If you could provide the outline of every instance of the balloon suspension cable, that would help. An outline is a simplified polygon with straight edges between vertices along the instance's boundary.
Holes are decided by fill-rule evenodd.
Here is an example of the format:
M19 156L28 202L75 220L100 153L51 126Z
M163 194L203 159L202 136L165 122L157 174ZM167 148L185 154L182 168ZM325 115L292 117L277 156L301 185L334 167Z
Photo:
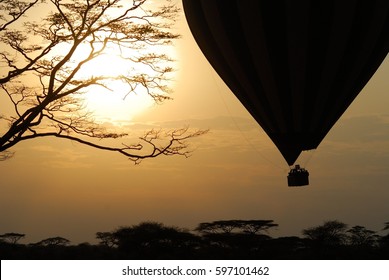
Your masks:
M241 128L232 114L228 105L223 96L222 91L218 82L216 78L216 74L217 75L215 71L211 70L212 74L213 75L211 75L218 90L218 92L219 96L223 103L227 111L235 126L240 132L242 136L246 141L255 151L260 156L269 163L281 170L286 171L287 169L277 164L264 155L250 140L245 134Z
M316 153L316 150L318 149L314 149L305 151L308 155L308 157L305 161L303 165L303 167L308 167L309 164L311 160Z

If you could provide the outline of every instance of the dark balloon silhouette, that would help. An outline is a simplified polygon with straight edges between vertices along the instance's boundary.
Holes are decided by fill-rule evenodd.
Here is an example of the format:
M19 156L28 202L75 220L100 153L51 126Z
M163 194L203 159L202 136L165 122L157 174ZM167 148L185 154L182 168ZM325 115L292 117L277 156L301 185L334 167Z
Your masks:
M289 165L293 165L302 151L316 149L326 135L370 79L385 58L389 50L389 1L385 0L354 1L316 0L285 1L249 0L242 1L234 0L183 0L184 11L191 31L197 43L212 66L240 101L260 125L275 144Z

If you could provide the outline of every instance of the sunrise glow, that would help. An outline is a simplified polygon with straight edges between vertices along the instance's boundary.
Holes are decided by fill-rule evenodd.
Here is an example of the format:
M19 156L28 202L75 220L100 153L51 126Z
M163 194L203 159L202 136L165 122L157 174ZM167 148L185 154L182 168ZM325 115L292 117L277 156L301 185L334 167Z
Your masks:
M95 118L101 121L109 121L118 124L130 121L133 117L142 113L148 108L156 103L144 87L139 85L134 88L130 86L119 77L123 76L130 77L136 75L145 74L151 76L155 75L150 66L135 61L141 56L153 51L150 49L132 50L120 48L115 45L108 45L104 51L99 56L84 64L78 73L78 77L82 79L87 79L93 77L103 76L107 79L100 85L96 85L90 86L82 97L87 111L93 112ZM75 61L79 61L85 58L88 54L89 48L85 46L75 54Z

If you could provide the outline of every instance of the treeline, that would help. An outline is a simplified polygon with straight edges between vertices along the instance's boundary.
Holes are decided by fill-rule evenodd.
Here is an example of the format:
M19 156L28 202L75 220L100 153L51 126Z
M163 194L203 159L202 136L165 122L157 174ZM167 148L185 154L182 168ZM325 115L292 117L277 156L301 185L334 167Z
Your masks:
M36 243L20 244L20 240L24 238L26 234L16 233L5 233L0 236L0 259L7 259L389 259L389 222L386 223L380 233L358 225L351 227L337 220L327 221L320 225L302 230L302 237L292 236L272 238L268 232L279 226L272 220L224 220L212 222L201 223L192 231L173 226L169 226L156 222L143 222L137 225L122 227L109 232L96 232L96 239L100 242L96 245L85 243L71 245L68 239L61 237L53 237L42 240Z

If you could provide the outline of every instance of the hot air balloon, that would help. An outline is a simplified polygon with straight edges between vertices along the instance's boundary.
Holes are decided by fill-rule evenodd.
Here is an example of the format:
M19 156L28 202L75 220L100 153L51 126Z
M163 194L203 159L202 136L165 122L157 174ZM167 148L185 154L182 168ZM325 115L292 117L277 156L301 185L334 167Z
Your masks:
M183 0L184 12L191 31L199 47L214 69L275 144L285 159L289 166L293 166L302 151L316 149L322 140L367 83L385 58L389 50L389 1L385 0L286 0L282 1L256 0ZM293 186L308 185L308 171L297 166L288 174L288 183Z

